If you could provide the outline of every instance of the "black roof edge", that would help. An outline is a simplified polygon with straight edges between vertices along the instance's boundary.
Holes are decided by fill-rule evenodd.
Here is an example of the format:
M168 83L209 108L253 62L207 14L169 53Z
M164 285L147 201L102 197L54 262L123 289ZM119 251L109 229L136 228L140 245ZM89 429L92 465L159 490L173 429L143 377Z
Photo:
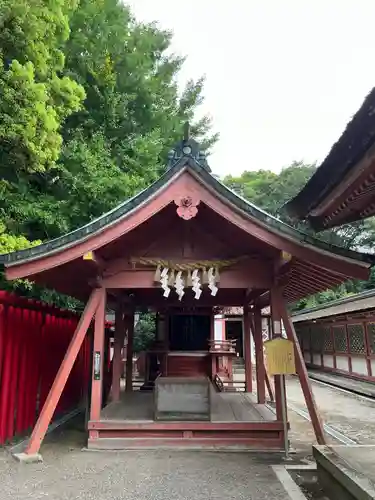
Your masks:
M321 203L330 193L336 185L350 170L354 168L367 152L375 144L375 86L366 97L361 106L347 125L339 140L332 147L328 155L310 179L297 195L285 204L284 208L290 216L300 219L306 219L311 211Z
M55 239L35 247L8 254L0 255L0 265L10 266L22 262L36 259L42 256L60 251L86 239L93 234L118 221L128 213L149 199L153 194L161 189L179 172L186 167L190 169L216 192L231 203L241 211L254 218L272 230L290 238L298 242L303 243L342 257L365 263L369 265L375 265L375 255L357 252L333 245L327 243L302 232L296 229L264 211L243 198L225 185L211 174L204 159L204 162L200 162L198 157L187 154L178 157L174 163L170 165L164 174L151 185L133 197L127 200L107 213L82 227Z
M300 316L301 315L308 314L322 310L328 309L328 308L353 302L353 301L360 300L368 298L375 297L375 289L371 289L373 290L368 290L355 294L331 301L314 307L297 311L292 314L292 317ZM375 308L375 303L374 306Z

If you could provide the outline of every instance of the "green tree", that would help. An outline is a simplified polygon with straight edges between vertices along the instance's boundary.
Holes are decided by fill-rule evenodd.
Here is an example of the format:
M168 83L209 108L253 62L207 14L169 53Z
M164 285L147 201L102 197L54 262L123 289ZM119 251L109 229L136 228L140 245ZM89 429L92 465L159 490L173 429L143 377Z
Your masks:
M139 319L135 327L134 334L134 345L133 343L134 352L137 353L148 349L155 338L156 328L156 318L155 314L146 313L140 315Z
M65 9L74 7L72 3L62 0L0 0L0 146L0 173L3 181L17 182L22 174L42 172L54 166L59 156L62 142L60 130L63 120L73 112L78 110L85 95L82 87L69 77L60 75L64 65L64 55L60 48L69 36L68 18Z
M182 136L183 123L187 120L192 121L192 133L208 147L215 142L217 136L209 134L211 123L206 116L194 123L195 108L202 102L203 80L188 83L181 95L178 90L176 78L184 59L168 54L172 34L159 29L153 24L137 23L126 6L114 0L81 0L77 8L69 11L70 36L61 47L65 55L64 78L75 81L84 88L86 96L83 107L67 117L61 125L61 134L64 140L58 160L53 167L34 176L20 179L8 195L9 202L4 215L9 230L26 234L30 238L50 239L86 223L142 189L156 179L164 168L169 148Z
M295 162L290 166L285 168L278 174L268 171L247 171L236 177L230 176L224 177L224 182L235 191L259 207L278 218L302 231L325 241L330 244L356 250L372 250L375 239L375 219L373 218L329 230L316 234L307 224L293 220L282 210L285 203L299 192L316 170L316 165L306 165L300 162ZM369 282L351 280L333 289L325 291L299 301L294 305L293 310L299 310L314 307L330 301L375 287L375 272L372 272Z

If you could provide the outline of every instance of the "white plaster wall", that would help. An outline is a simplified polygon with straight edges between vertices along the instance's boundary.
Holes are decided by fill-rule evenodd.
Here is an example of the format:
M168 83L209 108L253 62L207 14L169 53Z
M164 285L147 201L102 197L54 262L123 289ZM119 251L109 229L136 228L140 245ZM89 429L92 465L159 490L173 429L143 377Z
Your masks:
M371 361L371 366L372 376L374 376L375 372L375 361L373 358Z
M349 370L348 358L345 356L336 356L336 363L337 369L343 370L348 372Z
M223 321L223 316L221 315L216 315L214 321L214 337L215 341L220 341L225 339L225 321Z
M354 357L354 355L351 359L352 363L352 372L363 375L368 375L366 359L363 357Z
M333 355L329 355L325 354L323 357L324 365L325 367L334 368L334 360Z
M321 366L321 358L320 354L313 354L313 364L317 366Z
M312 360L311 359L311 353L308 351L304 351L304 359L306 364L311 364Z

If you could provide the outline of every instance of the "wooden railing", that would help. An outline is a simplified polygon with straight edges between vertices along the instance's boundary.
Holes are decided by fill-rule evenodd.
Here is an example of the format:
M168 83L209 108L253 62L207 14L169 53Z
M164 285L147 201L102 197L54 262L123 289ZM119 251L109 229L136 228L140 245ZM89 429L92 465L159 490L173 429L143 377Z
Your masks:
M210 353L211 352L216 352L216 351L232 353L234 354L236 351L236 341L234 340L209 340Z
M223 378L218 374L216 374L213 381L215 387L218 392L244 392L245 390L245 382L239 381L227 380L223 380Z

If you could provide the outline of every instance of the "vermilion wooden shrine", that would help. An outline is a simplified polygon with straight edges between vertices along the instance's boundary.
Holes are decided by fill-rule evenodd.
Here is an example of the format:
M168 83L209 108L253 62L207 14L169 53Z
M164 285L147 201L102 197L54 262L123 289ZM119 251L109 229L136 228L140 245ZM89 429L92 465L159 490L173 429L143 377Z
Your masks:
M276 408L274 413L265 405L267 376L264 361L261 326L261 308L271 305L272 335L280 335L282 321L288 337L295 345L297 368L318 441L324 443L323 431L311 391L303 358L287 308L288 304L351 278L367 279L373 259L369 256L333 247L300 233L241 198L212 176L205 157L194 140L186 136L171 152L165 173L154 184L102 217L67 235L37 247L3 256L7 279L27 278L39 284L86 301L86 306L33 432L26 451L29 456L37 454L63 389L90 324L94 318L93 365L88 448L120 448L158 446L238 446L281 449L283 444L281 377L274 377ZM135 310L147 308L158 313L158 325L154 350L158 363L153 380L186 379L180 389L198 380L209 379L210 409L207 420L158 419L154 411L152 391L132 391L132 348ZM230 362L233 352L229 342L214 340L213 317L218 308L243 305L246 394L220 392L222 379L230 376ZM102 384L105 312L108 307L116 311L115 339L111 401L102 409ZM120 385L122 348L127 335L126 389L122 391ZM256 358L256 383L253 388L251 357L251 335L255 344Z
M355 114L340 138L333 146L329 154L302 190L287 204L286 208L290 214L300 219L307 219L315 230L319 231L370 217L375 214L375 116L374 112L375 102L375 87L366 98L361 107Z

